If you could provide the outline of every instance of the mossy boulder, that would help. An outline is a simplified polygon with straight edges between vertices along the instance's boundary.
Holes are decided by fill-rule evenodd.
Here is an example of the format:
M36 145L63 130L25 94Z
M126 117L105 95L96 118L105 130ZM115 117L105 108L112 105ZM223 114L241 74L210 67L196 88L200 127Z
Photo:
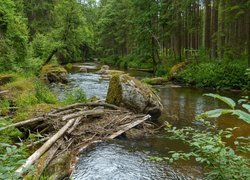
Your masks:
M71 157L71 156L69 152L65 152L54 159L52 161L46 169L45 171L46 173L50 178L51 179L56 180L60 180L66 178L70 175L71 169L70 165Z
M150 87L138 80L125 74L123 75L115 74L117 75L113 75L110 81L106 102L115 105L124 107L137 113L141 113L150 114L154 119L158 118L161 114L163 108L159 97Z
M42 68L40 78L41 76L41 79L48 83L61 83L66 84L68 82L67 75L68 73L66 69L59 65L55 65L49 64L47 65L46 65Z

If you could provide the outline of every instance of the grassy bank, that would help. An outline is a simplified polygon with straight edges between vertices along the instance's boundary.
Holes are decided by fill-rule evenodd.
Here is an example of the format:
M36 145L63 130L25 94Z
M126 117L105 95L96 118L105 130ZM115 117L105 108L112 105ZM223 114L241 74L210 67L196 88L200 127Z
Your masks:
M13 123L22 121L31 118L36 117L48 112L57 107L61 107L70 104L78 102L85 102L87 101L85 93L80 90L75 91L66 93L64 98L59 101L56 95L52 92L50 90L44 82L43 82L37 77L31 74L11 73L2 73L0 76L0 97L0 128ZM16 179L13 175L14 170L23 164L23 160L27 158L32 150L27 148L26 145L38 140L43 137L41 132L33 132L28 129L16 128L11 128L0 131L0 179Z

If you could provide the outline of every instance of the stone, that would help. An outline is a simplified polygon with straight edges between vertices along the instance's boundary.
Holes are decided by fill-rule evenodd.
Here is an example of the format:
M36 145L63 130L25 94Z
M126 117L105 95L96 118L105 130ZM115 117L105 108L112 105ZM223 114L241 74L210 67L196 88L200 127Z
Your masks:
M84 67L81 67L79 70L79 72L86 73L88 72L88 69Z
M65 152L54 159L52 161L46 169L46 174L49 175L50 178L54 180L60 180L69 177L71 168L70 166L71 156L69 152Z
M107 74L107 70L108 71L110 67L108 65L104 65L100 68L102 69L100 70L96 73L103 74Z
M147 85L136 79L125 74L121 75L117 74L118 75L113 75L110 81L106 102L115 105L124 107L136 113L140 113L149 114L151 115L153 119L157 119L160 116L163 109L159 96Z
M68 81L67 77L68 73L66 69L59 65L54 65L48 64L43 67L41 71L40 79L44 80L45 82L52 83L61 83L66 84Z

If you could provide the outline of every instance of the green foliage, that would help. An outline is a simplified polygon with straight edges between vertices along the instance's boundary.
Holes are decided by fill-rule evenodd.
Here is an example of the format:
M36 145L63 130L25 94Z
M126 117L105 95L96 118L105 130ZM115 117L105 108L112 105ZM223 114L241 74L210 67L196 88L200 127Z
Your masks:
M204 118L215 118L219 117L224 114L231 114L237 116L238 116L238 118L244 121L249 124L250 124L250 114L241 110L235 110L236 103L231 99L227 97L222 96L215 94L204 94L207 96L216 98L227 104L231 109L219 109L208 111L198 116L197 118L201 119ZM244 98L246 99L242 99L239 101L239 105L240 105L249 112L250 112L250 105L248 101L248 97Z
M38 103L55 104L59 101L58 100L55 94L51 92L51 90L44 84L40 82L36 82L35 87L35 95L38 101Z
M17 175L15 175L14 171L24 163L26 158L27 158L28 154L26 149L25 146L21 145L22 144L14 145L13 145L5 143L0 143L0 179L18 179Z
M0 37L1 35L0 44L0 71L7 70L14 70L18 71L24 66L24 62L27 55L28 32L25 19L19 10L17 10L16 4L11 0L0 0Z
M202 125L199 129L190 127L185 127L181 129L177 129L169 124L167 124L166 130L169 134L168 138L176 140L180 140L189 145L190 149L190 152L169 152L173 155L171 157L161 158L156 158L156 160L166 160L170 162L173 162L180 159L187 160L194 158L198 163L203 164L207 172L206 175L206 179L219 179L223 180L232 179L246 179L250 177L250 168L249 170L250 163L249 159L247 159L243 153L249 154L250 150L250 137L238 137L234 143L234 145L237 147L234 149L226 144L223 140L233 137L233 131L238 128L228 128L224 130L220 130L214 125L213 125L208 121L202 118L211 118L218 117L222 115L227 113L238 116L238 118L250 124L250 114L245 112L241 110L235 110L235 103L232 99L225 97L213 94L207 94L207 96L216 98L222 101L231 107L231 109L218 109L206 112L201 115L197 116ZM244 107L249 111L249 100L245 98L240 100L239 99L239 103L244 103Z
M176 75L175 78L177 81L191 85L194 85L198 87L210 87L218 89L242 89L249 88L248 83L250 79L247 77L246 72L246 67L243 65L236 63L223 63L209 62L211 63L206 63L192 64L190 65L185 69Z
M87 98L85 93L84 91L80 89L75 89L77 90L69 91L67 92L62 100L62 102L65 106L66 105L77 103L83 103L87 102Z
M13 172L20 166L22 165L24 161L23 160L27 158L28 155L27 150L22 144L17 144L13 143L16 142L18 138L18 137L22 138L22 134L18 129L14 128L10 128L2 131L0 131L0 179L17 179L17 177L15 177ZM0 127L3 127L10 124L10 119L6 119L0 118Z
M166 128L167 132L171 134L170 137L172 139L181 140L185 143L189 145L191 151L190 153L178 152L171 152L173 157L169 158L163 158L171 162L181 159L186 160L193 158L199 163L204 165L205 169L209 172L206 173L206 179L219 179L223 180L232 179L247 179L250 175L249 164L250 166L249 160L243 156L237 155L235 151L230 147L226 146L226 143L221 140L224 138L229 138L233 135L232 133L233 129L219 130L215 131L216 127L212 125L207 121L203 121L203 130L197 130L193 128L189 127L178 129L170 127ZM247 142L249 147L250 141Z

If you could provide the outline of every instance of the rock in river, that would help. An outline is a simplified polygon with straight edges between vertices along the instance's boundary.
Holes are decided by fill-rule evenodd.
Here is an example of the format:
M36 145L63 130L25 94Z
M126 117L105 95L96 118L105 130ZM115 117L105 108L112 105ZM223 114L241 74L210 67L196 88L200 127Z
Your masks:
M67 75L68 74L66 68L65 70L62 66L49 64L47 65L46 65L42 68L40 78L49 83L61 83L66 84L68 82Z
M113 75L110 81L107 97L106 99L107 103L109 103L114 104L118 106L122 106L137 113L141 113L150 114L154 120L160 116L163 109L159 96L148 86L140 81L134 78L124 74L122 75Z

